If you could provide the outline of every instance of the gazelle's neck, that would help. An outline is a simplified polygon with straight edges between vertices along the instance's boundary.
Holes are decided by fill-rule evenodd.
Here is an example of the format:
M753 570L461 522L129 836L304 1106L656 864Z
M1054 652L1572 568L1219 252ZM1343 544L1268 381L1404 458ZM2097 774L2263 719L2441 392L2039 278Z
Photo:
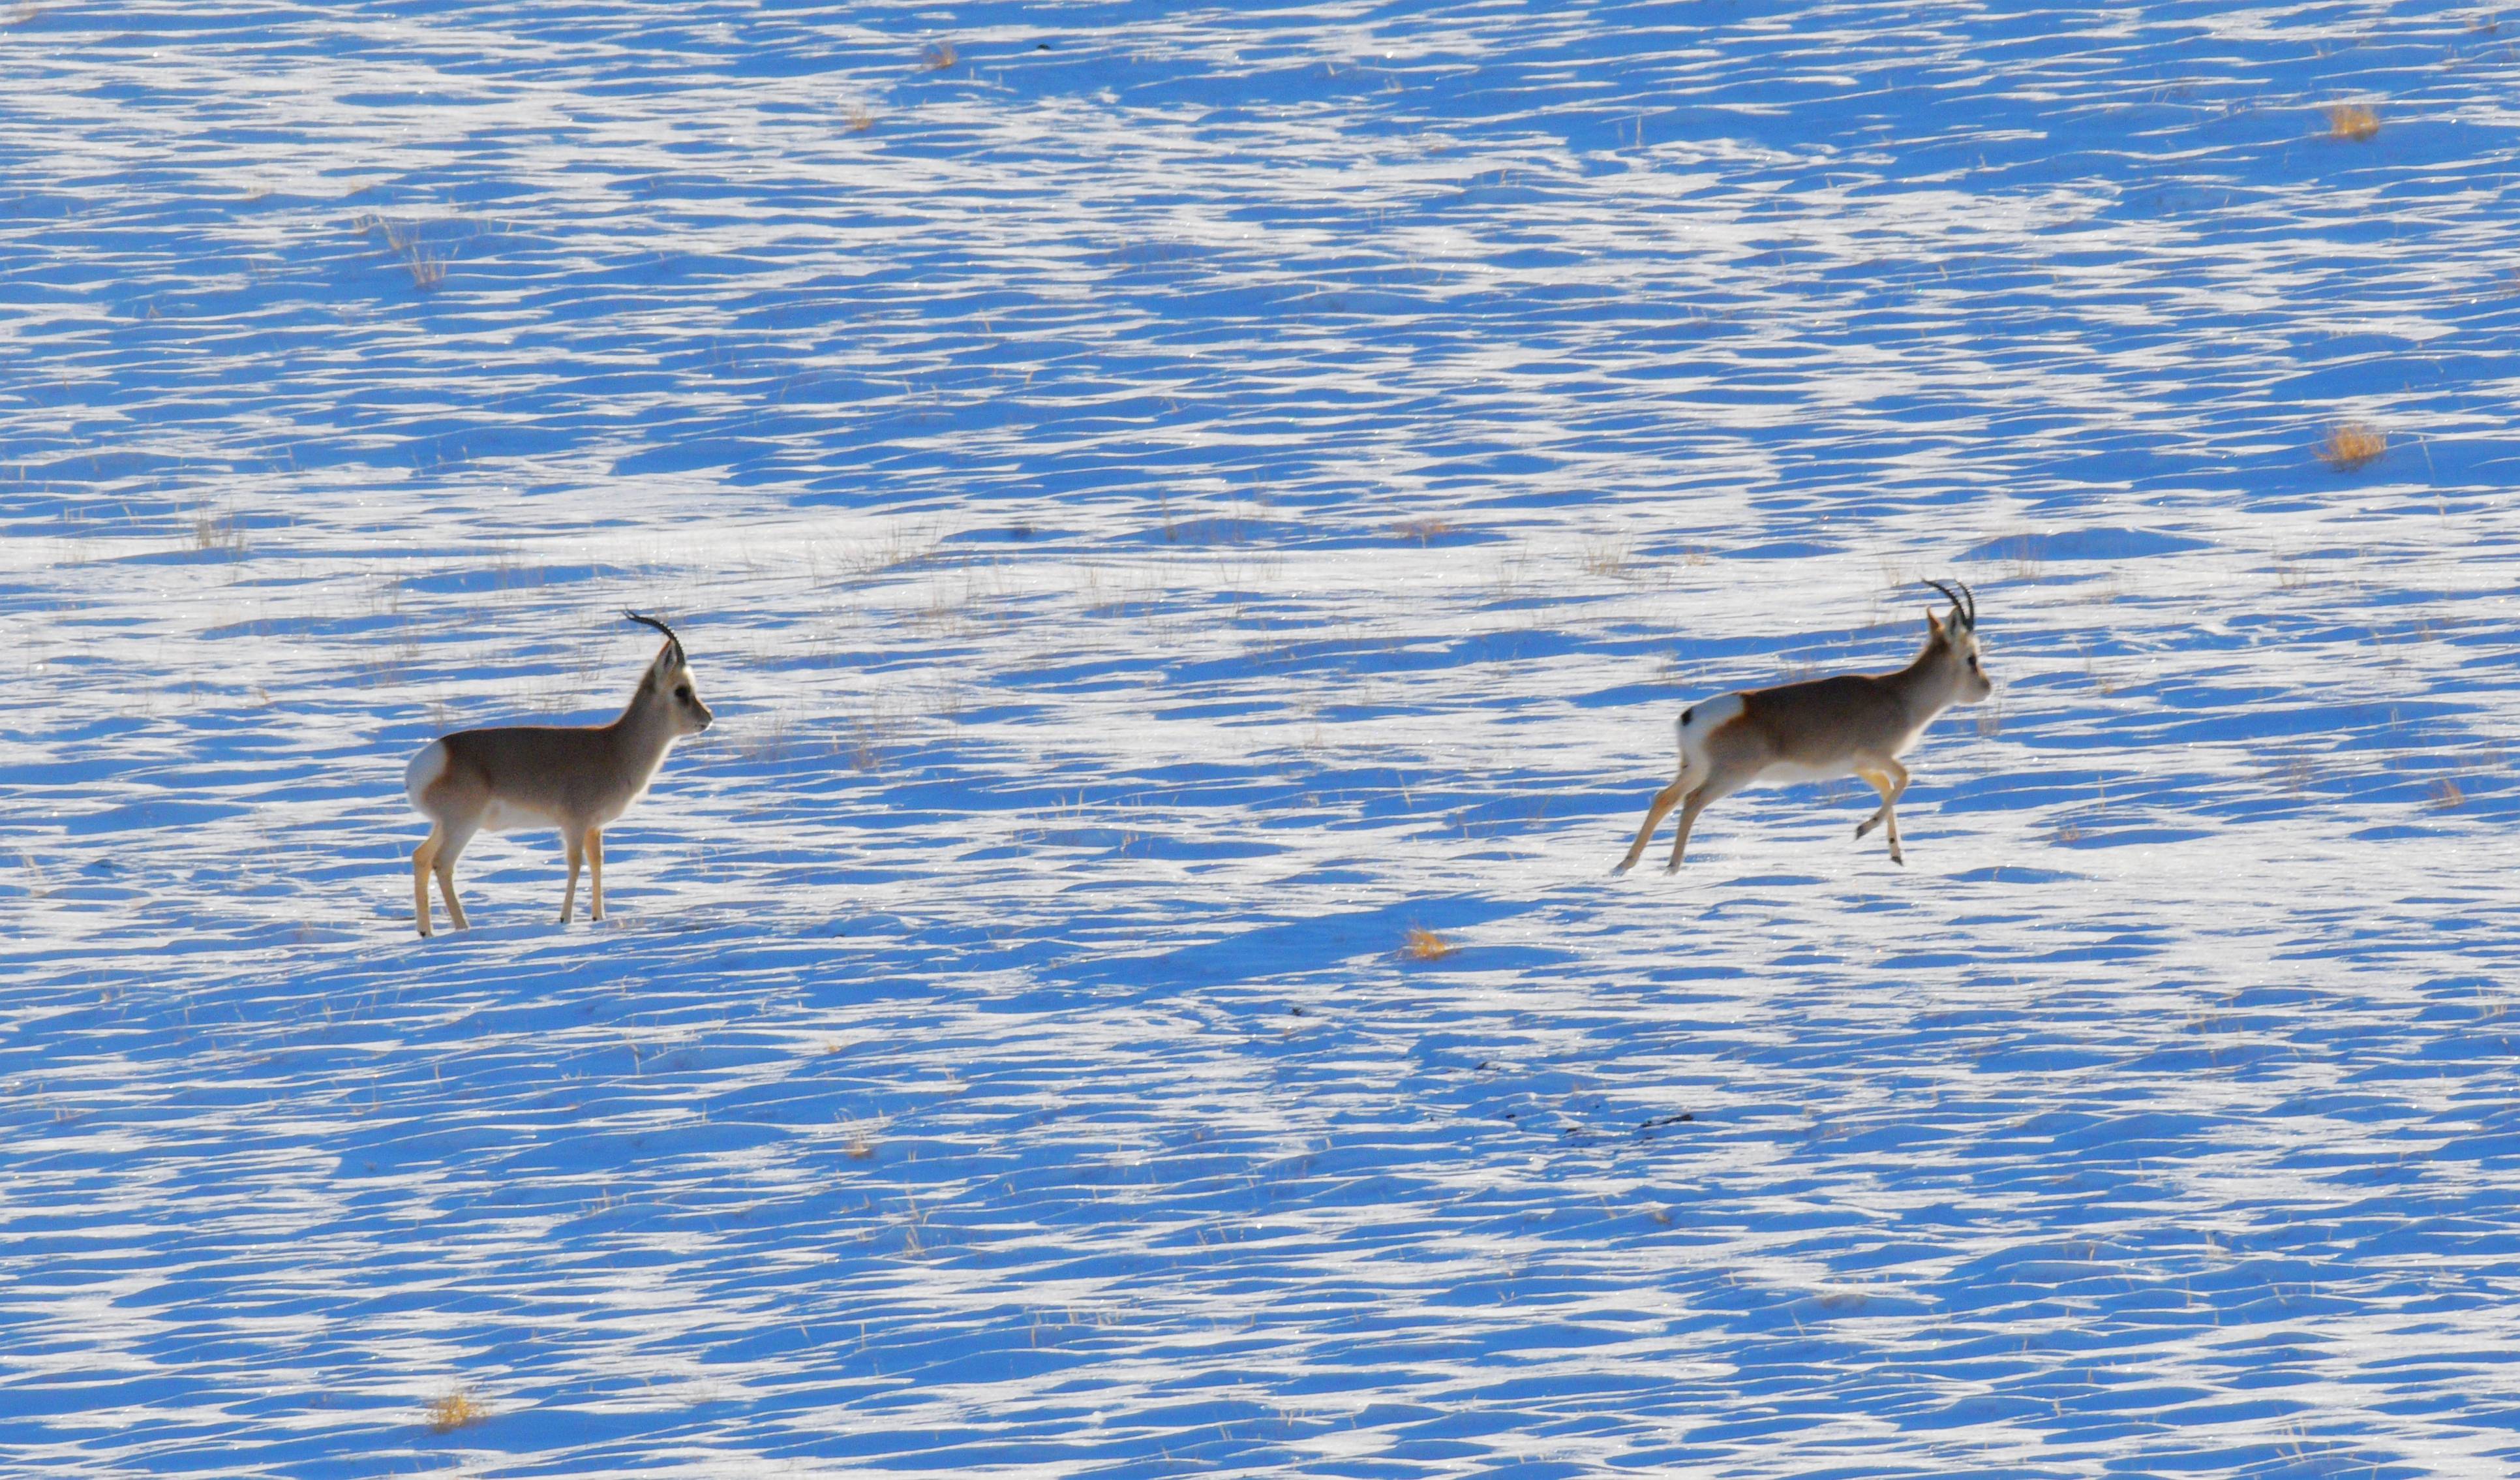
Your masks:
M1948 647L1930 640L1909 665L1889 675L1889 682L1920 727L1958 700L1960 687L1958 671Z
M646 764L649 770L660 764L679 735L674 718L659 685L644 682L619 717L607 727L625 754Z

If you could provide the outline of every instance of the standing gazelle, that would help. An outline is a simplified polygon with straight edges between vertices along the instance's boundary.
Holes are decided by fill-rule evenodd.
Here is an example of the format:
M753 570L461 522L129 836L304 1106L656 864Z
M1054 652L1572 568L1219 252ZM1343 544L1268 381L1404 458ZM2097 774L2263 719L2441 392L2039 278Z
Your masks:
M696 695L684 649L666 623L626 611L624 617L662 632L665 641L621 716L608 724L581 726L516 726L458 731L431 743L406 768L406 795L435 825L414 855L415 916L420 936L431 935L428 879L433 870L452 925L470 929L455 890L454 865L473 833L557 826L565 846L568 875L560 923L570 921L581 862L592 864L591 917L604 919L602 829L642 797L676 740L707 729L714 717Z
M1910 666L1890 673L1845 675L1720 696L1685 710L1678 722L1680 767L1675 781L1654 796L1634 843L1613 873L1624 873L1638 861L1662 819L1676 804L1683 809L1667 872L1680 869L1693 822L1707 806L1758 781L1788 782L1860 775L1881 794L1881 806L1855 829L1857 838L1883 824L1892 861L1904 863L1895 805L1911 777L1898 759L1944 709L1987 698L1994 687L1981 667L1976 635L1976 604L1963 581L1958 595L1941 581L1926 581L1955 603L1948 617L1938 620L1928 608L1926 643Z

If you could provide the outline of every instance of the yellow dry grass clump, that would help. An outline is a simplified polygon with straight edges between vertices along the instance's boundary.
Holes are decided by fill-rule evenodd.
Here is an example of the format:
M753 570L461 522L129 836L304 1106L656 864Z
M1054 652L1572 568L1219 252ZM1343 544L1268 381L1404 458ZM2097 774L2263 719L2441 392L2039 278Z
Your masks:
M2386 437L2375 429L2359 425L2345 425L2332 429L2317 451L2320 459L2337 472L2356 471L2379 459L2387 449Z
M432 1401L428 1408L428 1425L434 1432L447 1433L478 1423L488 1416L488 1410L466 1390L458 1389Z
M1389 527L1390 532L1401 539L1413 539L1422 545L1455 532L1455 527L1443 518L1425 518L1398 522Z
M1418 927L1411 927L1407 932L1401 953L1409 959L1420 961L1439 960L1455 952L1458 948L1435 932Z
M2328 122L2328 136L2341 141L2362 142L2374 137L2379 130L2379 120L2376 112L2368 106L2340 104L2327 106L2323 111Z

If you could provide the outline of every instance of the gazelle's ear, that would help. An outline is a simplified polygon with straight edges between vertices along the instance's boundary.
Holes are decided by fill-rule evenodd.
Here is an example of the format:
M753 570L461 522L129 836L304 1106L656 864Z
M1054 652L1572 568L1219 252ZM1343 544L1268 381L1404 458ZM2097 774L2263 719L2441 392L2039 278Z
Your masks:
M1951 641L1951 634L1930 605L1926 611L1929 643L1942 643Z

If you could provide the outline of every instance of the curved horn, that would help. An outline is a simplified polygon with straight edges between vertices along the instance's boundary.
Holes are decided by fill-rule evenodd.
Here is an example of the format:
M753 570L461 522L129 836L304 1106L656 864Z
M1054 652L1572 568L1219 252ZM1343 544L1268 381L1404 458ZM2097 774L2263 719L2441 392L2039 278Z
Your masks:
M678 661L688 661L685 651L676 634L664 622L625 609L622 615L628 620L651 627L660 632L671 646Z
M1966 602L1949 586L1938 580L1926 579L1919 582L1932 586L1953 602L1955 612L1960 616L1963 626L1974 629L1973 601Z
M1965 583L1955 576L1954 579L1967 599L1966 626L1973 631L1978 622L1978 610L1973 591Z

